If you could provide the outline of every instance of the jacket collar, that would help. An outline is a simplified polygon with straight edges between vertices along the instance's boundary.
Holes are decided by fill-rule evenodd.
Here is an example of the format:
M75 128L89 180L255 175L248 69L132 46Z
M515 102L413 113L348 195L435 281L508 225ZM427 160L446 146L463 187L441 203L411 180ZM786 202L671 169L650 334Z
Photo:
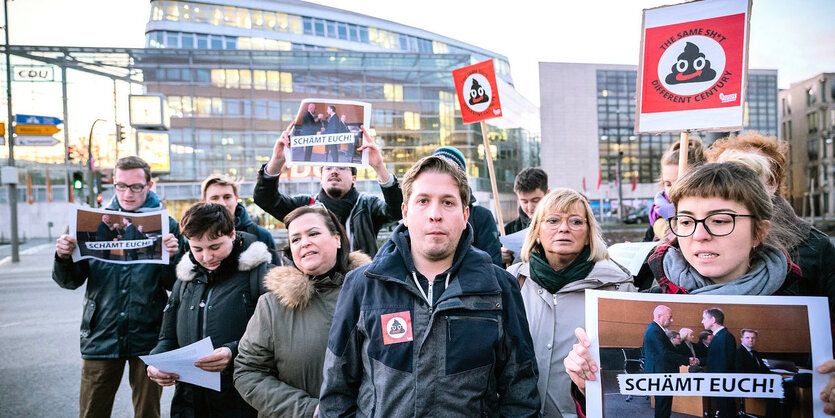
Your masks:
M452 265L443 275L451 274L450 286L441 298L444 299L462 294L500 294L501 289L493 272L493 265L489 255L480 250L476 249L472 246L472 226L467 222L467 228L463 233L456 249ZM368 278L396 282L408 287L417 293L411 281L412 272L418 273L412 259L409 232L407 227L401 223L394 231L389 239L382 247L365 273Z
M273 259L266 245L259 241L251 241L245 238L244 243L245 247L238 259L238 271L251 271L263 263L268 263ZM186 282L194 280L198 275L194 264L189 256L184 256L178 264L176 268L177 278L182 281Z
M315 283L311 280L309 276L292 266L282 266L271 269L265 277L265 286L271 293L277 297L281 304L291 309L303 309L307 306L317 290ZM348 269L352 270L370 263L372 259L360 251L356 251L349 254L349 264ZM340 273L335 273L333 277L329 278L332 284L340 285L345 277Z
M138 209L131 212L147 212L159 210L163 210L164 206L155 192L149 190L145 201L142 206ZM121 211L125 211L121 207L115 194L106 208L106 209L110 210Z
M237 203L235 211L234 218L236 228L245 228L253 223L248 213L242 203Z

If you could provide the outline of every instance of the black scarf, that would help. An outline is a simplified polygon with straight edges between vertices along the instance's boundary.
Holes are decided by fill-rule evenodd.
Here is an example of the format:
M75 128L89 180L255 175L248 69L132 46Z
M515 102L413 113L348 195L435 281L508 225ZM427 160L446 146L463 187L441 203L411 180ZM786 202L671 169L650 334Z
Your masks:
M590 251L590 245L585 245L579 255L567 266L557 271L552 268L548 262L546 256L539 250L531 252L530 267L531 279L545 289L550 293L554 294L567 284L586 278L596 262L589 261Z
M194 257L191 251L189 251L189 256L194 266L193 270L204 275L207 279L207 283L211 283L222 280L231 276L237 271L239 257L243 249L243 236L237 235L233 242L233 247L231 253L223 260L218 268L214 270L209 270L202 266Z
M322 189L317 196L317 200L325 205L325 207L336 215L339 219L342 225L345 225L352 210L358 200L359 194L353 185L350 190L340 199L333 199Z

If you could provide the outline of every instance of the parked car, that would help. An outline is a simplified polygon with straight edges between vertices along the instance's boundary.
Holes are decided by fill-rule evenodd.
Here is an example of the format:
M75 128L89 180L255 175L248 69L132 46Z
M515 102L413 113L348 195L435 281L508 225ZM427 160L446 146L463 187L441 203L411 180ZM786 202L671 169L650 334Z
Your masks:
M648 214L650 207L648 206L644 206L633 211L627 215L624 219L624 223L630 224L634 224L649 223Z

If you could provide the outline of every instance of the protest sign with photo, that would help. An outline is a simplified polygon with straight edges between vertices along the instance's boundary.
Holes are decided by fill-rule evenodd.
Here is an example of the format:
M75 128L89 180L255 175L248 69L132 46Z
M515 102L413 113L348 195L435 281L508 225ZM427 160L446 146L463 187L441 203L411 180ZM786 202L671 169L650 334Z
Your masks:
M755 415L768 415L780 410L793 411L800 416L822 415L823 404L817 396L828 380L828 376L815 372L813 368L833 357L827 298L820 297L675 295L595 291L586 291L586 330L592 344L590 350L600 368L595 381L587 381L587 416L632 416L649 415L659 408L668 408L674 413L701 416L720 410L742 411Z
M640 61L638 76L635 132L679 132L689 130L714 130L729 131L742 129L746 79L749 24L751 0L705 0L644 10Z
M162 243L163 237L168 234L168 210L137 213L95 209L73 206L69 216L69 234L78 241L72 256L74 262L84 259L92 259L121 264L153 263L160 264L168 264L169 256Z
M294 127L290 135L290 146L291 152L287 153L287 165L345 166L362 168L368 165L368 151L356 152L363 142L362 128L369 129L370 125L371 105L363 102L342 100L309 98L303 100L296 118Z

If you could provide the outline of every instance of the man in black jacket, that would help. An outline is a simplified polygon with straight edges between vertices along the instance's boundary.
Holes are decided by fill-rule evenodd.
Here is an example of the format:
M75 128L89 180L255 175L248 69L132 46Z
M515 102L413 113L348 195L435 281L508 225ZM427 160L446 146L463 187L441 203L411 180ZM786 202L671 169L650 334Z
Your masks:
M514 192L517 197L517 201L519 205L517 218L504 224L505 234L511 234L528 228L529 224L540 201L545 195L549 193L547 172L537 167L529 167L521 171L516 177L514 181ZM513 252L502 246L502 260L504 264L509 265L515 261L516 256Z
M112 241L118 235L110 221L109 215L105 214L102 216L102 220L99 224L97 228L96 241ZM110 259L110 250L102 250L102 258L106 260Z
M354 186L356 179L356 168L328 166L324 167L322 171L320 192L316 196L306 195L288 196L278 192L278 179L285 162L285 152L289 147L289 133L293 126L291 125L276 142L271 159L260 169L253 197L256 204L280 221L295 208L319 202L336 214L345 227L350 238L352 251L362 251L373 258L378 248L376 240L377 234L384 225L401 219L402 192L396 178L388 172L379 149L363 128L363 133L366 143L356 151L369 150L369 165L376 171L384 199L358 192Z
M167 298L166 290L170 290L175 280L175 267L180 249L178 222L169 216L168 223L170 233L162 238L163 248L171 256L169 265L139 263L127 265L94 260L72 261L71 256L77 243L76 239L65 234L58 238L52 276L53 280L62 288L75 289L86 283L85 300L81 322L81 347L82 365L79 401L80 417L109 417L116 394L127 362L130 366L129 379L133 397L134 415L138 417L160 417L161 388L146 376L144 363L137 357L148 353L157 343L163 311ZM114 172L115 197L106 209L127 212L157 211L163 208L159 198L153 193L150 166L140 158L132 156L118 160Z
M770 369L766 366L758 352L754 349L758 335L758 331L753 329L741 329L741 345L737 348L735 358L735 368L737 373L770 373Z
M736 341L734 337L724 326L724 312L719 308L711 308L704 311L702 323L706 329L712 330L714 336L709 345L706 361L706 371L709 373L735 373L735 365ZM731 417L736 415L736 398L719 397L714 399L718 409L718 418Z
M645 358L644 373L678 373L678 366L689 363L688 358L678 354L666 333L667 329L673 322L673 314L671 309L664 305L658 305L653 312L653 320L647 327L645 332L642 346ZM655 395L655 418L667 418L671 416L672 396L659 396Z
M497 222L492 213L488 208L475 205L476 201L470 188L470 197L468 205L469 213L468 223L473 227L474 234L473 239L473 245L477 248L489 254L493 263L500 267L504 267L502 262L501 247ZM433 154L446 158L452 161L463 171L466 177L466 160L464 156L457 148L446 146L437 149Z

